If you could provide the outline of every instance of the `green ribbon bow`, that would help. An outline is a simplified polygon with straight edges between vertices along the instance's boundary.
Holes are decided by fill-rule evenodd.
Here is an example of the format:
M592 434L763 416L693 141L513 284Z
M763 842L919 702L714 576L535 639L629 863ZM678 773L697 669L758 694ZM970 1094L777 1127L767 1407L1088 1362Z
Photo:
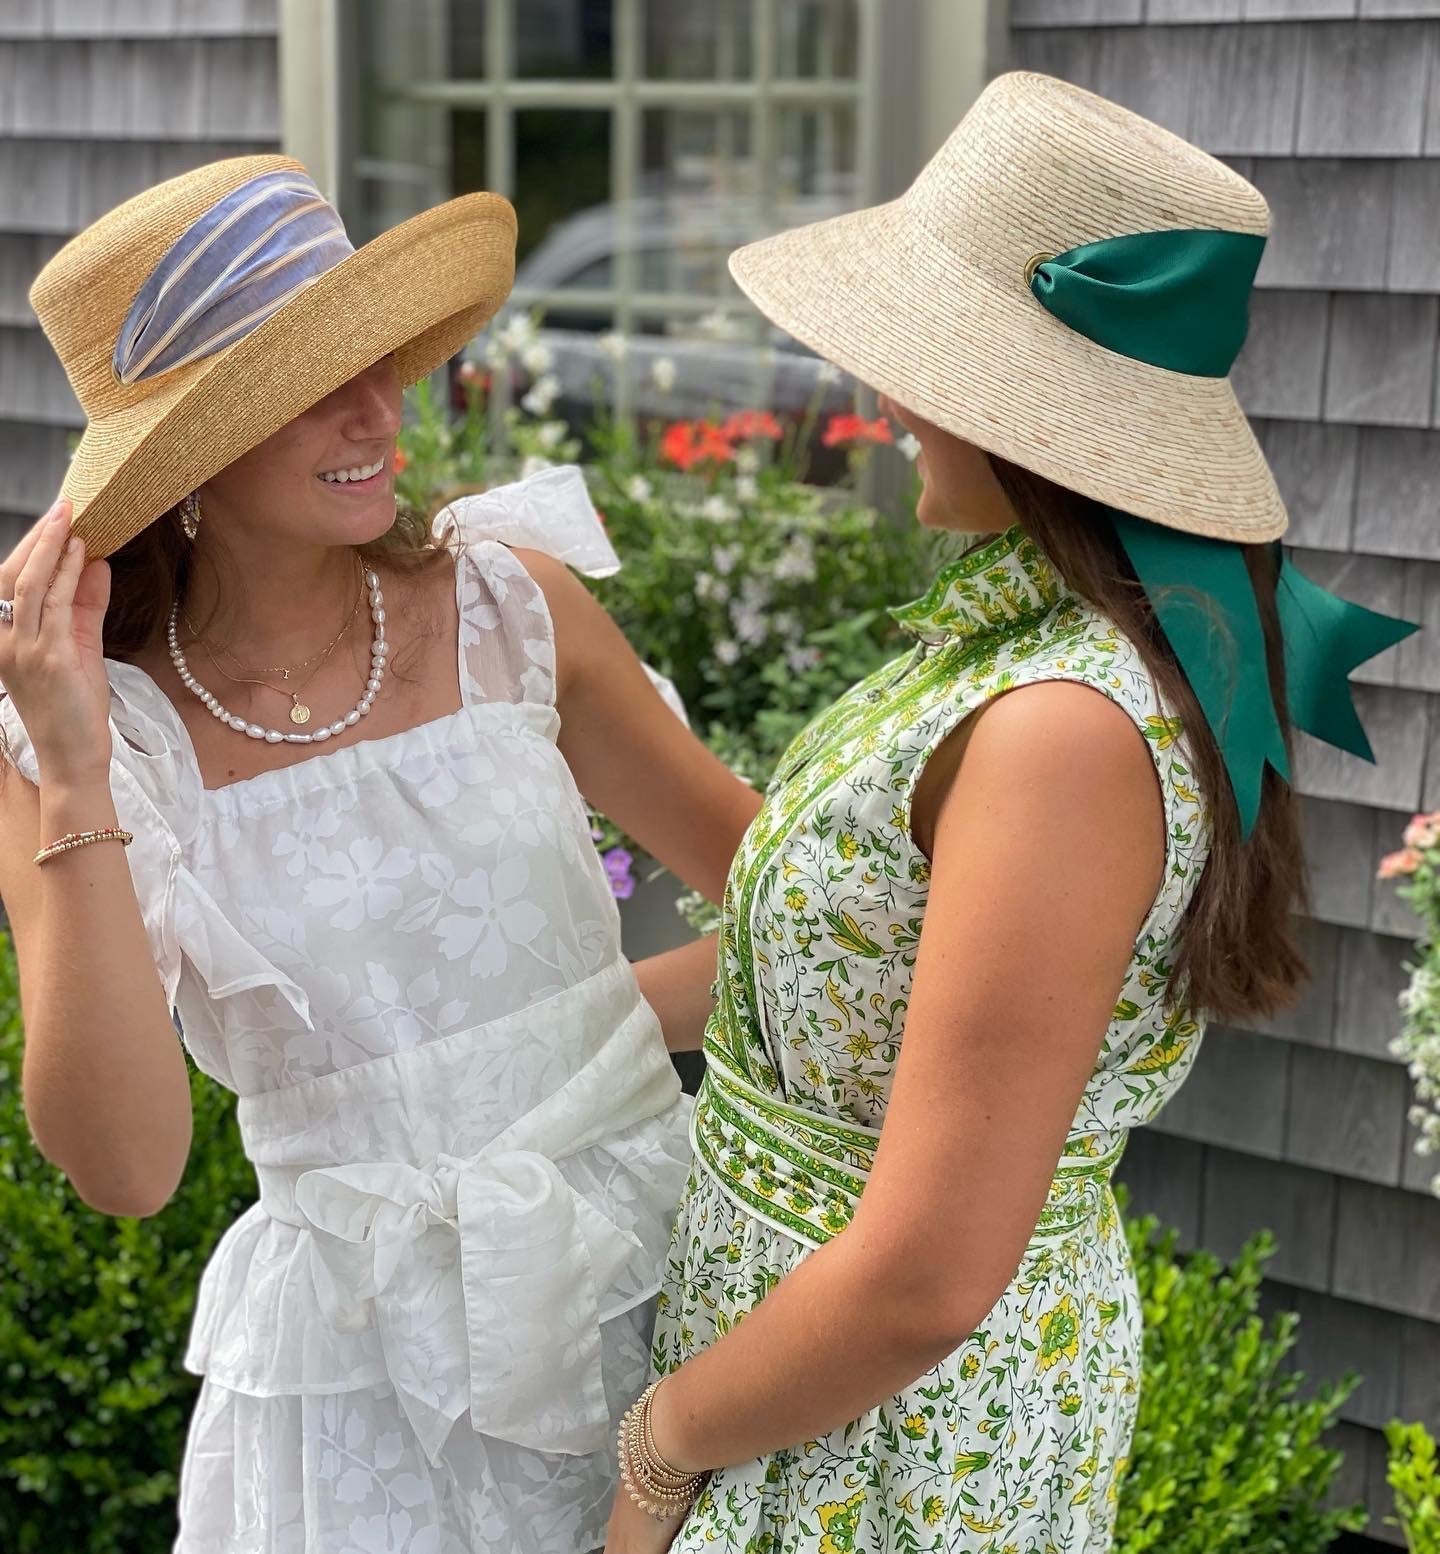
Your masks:
M1248 300L1265 240L1252 234L1210 231L1159 231L1101 240L1037 264L1030 282L1032 293L1056 318L1094 342L1127 357L1193 376L1226 377L1243 343L1248 326ZM1266 765L1290 779L1284 737L1271 693L1263 629L1242 546L1187 533L1111 510L1110 516L1121 544L1222 751L1245 839L1257 820ZM1300 573L1282 551L1275 598L1283 646L1289 718L1296 728L1372 762L1373 753L1353 705L1348 676L1355 668L1417 631L1415 624L1385 616L1336 597Z

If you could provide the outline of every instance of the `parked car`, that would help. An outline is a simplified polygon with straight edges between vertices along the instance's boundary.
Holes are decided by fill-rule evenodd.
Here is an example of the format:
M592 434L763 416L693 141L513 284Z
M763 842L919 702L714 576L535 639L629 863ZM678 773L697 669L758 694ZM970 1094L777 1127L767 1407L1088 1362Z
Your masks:
M854 387L804 346L758 317L729 278L725 262L733 249L773 228L754 207L712 200L641 198L623 208L610 204L587 209L557 225L519 267L513 304L468 350L471 360L493 367L523 333L508 322L527 312L538 295L609 291L619 281L619 255L628 249L633 265L637 293L714 298L715 306L707 315L642 320L639 330L622 340L615 335L609 308L589 308L578 294L574 305L551 309L522 358L521 394L532 379L554 378L553 400L581 413L594 400L597 382L612 396L616 371L626 374L632 411L671 419L700 417L718 409L760 405L796 417L816 402L823 413L840 413L852 407ZM787 209L787 225L836 214L834 202L811 201Z

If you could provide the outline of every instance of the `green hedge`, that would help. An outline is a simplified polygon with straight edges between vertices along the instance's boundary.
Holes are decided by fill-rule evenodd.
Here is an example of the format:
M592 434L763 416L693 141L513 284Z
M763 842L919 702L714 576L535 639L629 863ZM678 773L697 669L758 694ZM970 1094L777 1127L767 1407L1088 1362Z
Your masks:
M9 940L0 934L0 1473L0 1550L5 1554L168 1554L174 1535L173 1500L188 1414L197 1383L179 1368L200 1271L217 1238L253 1197L253 1177L239 1145L230 1096L198 1075L193 1079L196 1141L183 1187L164 1213L144 1221L109 1220L86 1209L31 1145L19 1097L21 1041ZM1153 1220L1129 1227L1146 1314L1145 1383L1137 1434L1121 1498L1117 1554L1318 1554L1352 1517L1320 1509L1339 1458L1319 1443L1338 1406L1338 1391L1304 1402L1282 1364L1293 1342L1295 1318L1283 1316L1267 1327L1256 1313L1266 1243L1254 1242L1228 1270L1205 1254L1179 1260L1172 1234L1157 1237Z
M254 1174L242 1153L229 1094L196 1073L192 1078L195 1143L183 1185L164 1213L148 1220L114 1220L88 1210L31 1144L20 1097L21 1044L13 958L7 937L0 934L0 1549L6 1554L168 1554L175 1535L173 1504L186 1425L198 1384L180 1365L201 1270L219 1236L254 1197Z

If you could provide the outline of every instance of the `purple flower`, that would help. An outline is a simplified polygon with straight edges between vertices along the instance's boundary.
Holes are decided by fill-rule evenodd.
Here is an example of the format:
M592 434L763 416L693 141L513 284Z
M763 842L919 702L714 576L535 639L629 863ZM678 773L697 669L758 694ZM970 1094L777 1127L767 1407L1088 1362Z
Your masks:
M602 860L613 894L617 900L629 900L633 895L637 884L632 872L634 859L631 853L624 848L616 847L602 855Z

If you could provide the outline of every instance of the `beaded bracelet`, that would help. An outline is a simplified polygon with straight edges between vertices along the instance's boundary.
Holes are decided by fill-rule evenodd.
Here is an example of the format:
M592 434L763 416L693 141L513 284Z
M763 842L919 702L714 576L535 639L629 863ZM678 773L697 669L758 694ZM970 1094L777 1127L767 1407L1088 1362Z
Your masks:
M622 1485L640 1510L659 1520L669 1520L686 1512L693 1503L709 1477L708 1473L684 1473L668 1463L655 1446L651 1426L652 1401L660 1382L656 1381L645 1390L623 1417L618 1438L619 1471Z
M98 842L117 840L127 847L133 840L133 834L118 827L106 827L94 830L68 833L44 847L35 856L34 863L40 865L64 853Z

